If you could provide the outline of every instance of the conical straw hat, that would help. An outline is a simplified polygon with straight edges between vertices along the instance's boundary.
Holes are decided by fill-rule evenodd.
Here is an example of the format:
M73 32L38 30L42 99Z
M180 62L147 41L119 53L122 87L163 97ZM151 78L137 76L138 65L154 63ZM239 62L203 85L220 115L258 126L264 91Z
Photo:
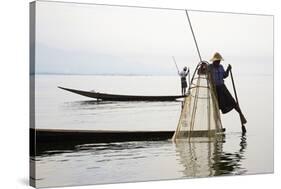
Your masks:
M219 60L224 61L223 57L217 52L216 52L210 60L211 61L215 61Z

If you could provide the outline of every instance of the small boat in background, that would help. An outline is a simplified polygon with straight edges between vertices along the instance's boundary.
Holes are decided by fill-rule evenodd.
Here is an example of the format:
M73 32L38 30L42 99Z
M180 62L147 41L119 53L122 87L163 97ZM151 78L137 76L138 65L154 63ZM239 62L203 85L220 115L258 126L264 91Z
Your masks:
M112 94L102 93L90 91L85 91L67 88L62 87L58 86L58 88L71 92L77 94L88 97L98 99L96 100L109 101L174 101L185 97L187 96L180 96L182 95L174 96L145 96L127 95L122 95Z

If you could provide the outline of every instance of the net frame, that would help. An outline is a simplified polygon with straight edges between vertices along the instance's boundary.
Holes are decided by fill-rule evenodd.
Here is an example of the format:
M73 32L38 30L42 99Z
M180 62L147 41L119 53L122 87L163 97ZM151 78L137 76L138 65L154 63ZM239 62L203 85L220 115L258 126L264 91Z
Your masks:
M172 140L176 141L180 139L189 139L196 137L204 137L213 138L220 134L224 132L222 125L219 109L216 91L213 78L209 68L210 64L206 61L202 61L198 63L198 64L193 74L191 81L189 85L188 94L184 99L180 116L177 127L174 133ZM202 108L201 113L206 114L206 122L199 130L198 115L198 100L199 102L199 106L206 105L207 106ZM202 94L208 95L203 97ZM206 107L206 111L204 110ZM205 91L206 93L202 92Z

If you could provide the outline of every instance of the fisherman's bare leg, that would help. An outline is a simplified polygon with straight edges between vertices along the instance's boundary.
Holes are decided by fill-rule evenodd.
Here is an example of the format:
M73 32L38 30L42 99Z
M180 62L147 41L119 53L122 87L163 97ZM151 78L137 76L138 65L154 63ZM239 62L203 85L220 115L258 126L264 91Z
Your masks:
M242 112L239 106L237 105L236 104L235 109L237 112L238 112L242 123L245 124L247 123L247 121Z

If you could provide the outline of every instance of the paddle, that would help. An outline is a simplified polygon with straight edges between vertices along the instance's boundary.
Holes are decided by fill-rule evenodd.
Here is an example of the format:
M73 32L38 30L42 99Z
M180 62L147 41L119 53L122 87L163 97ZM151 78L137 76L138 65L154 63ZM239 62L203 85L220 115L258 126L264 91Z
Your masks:
M244 133L246 133L246 129L243 123L242 122L241 115L242 113L239 105L238 98L235 85L232 72L232 69L230 69L230 73L233 87L234 92L237 105L239 107L240 111L239 115L240 117L241 125L242 133L246 134Z

